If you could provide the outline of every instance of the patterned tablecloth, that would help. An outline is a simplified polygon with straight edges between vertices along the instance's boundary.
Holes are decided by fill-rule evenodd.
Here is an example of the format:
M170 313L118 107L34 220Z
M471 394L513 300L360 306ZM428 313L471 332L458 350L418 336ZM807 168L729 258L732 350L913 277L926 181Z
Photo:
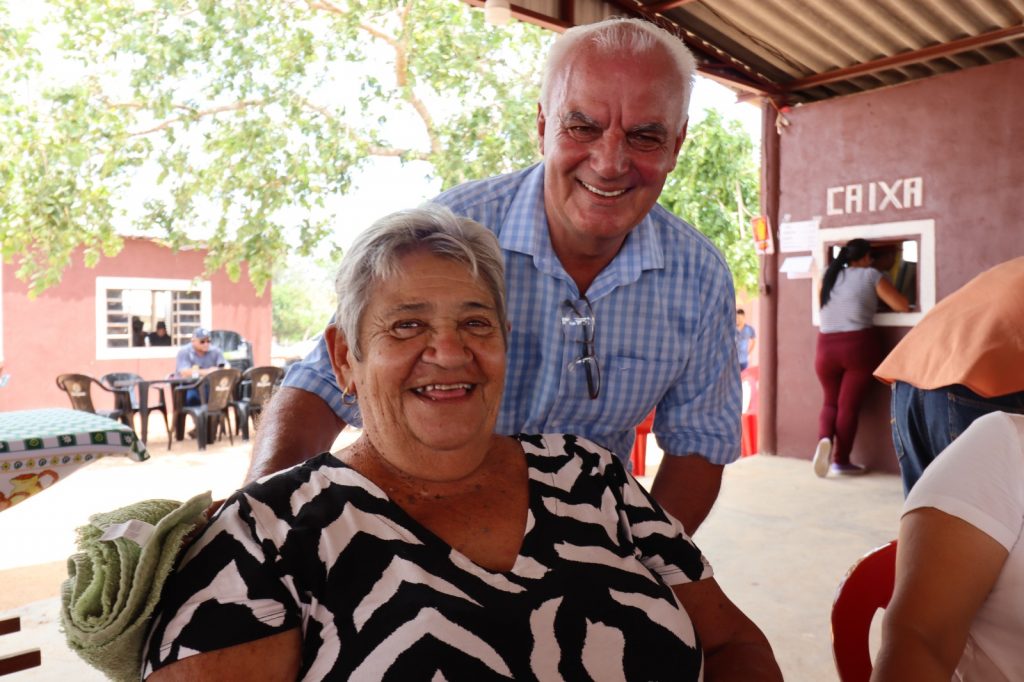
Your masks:
M90 413L68 409L46 409L0 412L0 510L5 509L51 486L80 467L109 455L127 456L136 461L145 461L151 456L131 428L119 422Z

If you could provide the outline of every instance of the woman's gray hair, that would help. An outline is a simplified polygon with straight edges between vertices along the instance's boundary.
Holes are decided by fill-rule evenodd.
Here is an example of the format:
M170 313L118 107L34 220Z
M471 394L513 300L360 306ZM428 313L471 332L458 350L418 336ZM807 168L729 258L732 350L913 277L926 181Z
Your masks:
M682 96L681 126L688 118L688 107L694 83L696 64L693 55L677 36L649 21L637 18L614 17L597 22L576 26L565 31L550 48L545 65L540 101L546 115L552 115L550 100L561 71L567 63L570 56L585 45L595 47L600 54L612 54L626 52L632 55L645 54L660 46L667 50L678 71Z
M491 231L475 221L456 215L444 205L427 203L418 208L399 211L381 218L358 236L342 259L335 281L338 304L335 315L335 327L345 335L356 359L361 361L360 323L374 285L397 275L400 271L400 259L409 253L423 251L464 265L480 280L493 297L502 334L507 346L507 323L503 256L497 239Z

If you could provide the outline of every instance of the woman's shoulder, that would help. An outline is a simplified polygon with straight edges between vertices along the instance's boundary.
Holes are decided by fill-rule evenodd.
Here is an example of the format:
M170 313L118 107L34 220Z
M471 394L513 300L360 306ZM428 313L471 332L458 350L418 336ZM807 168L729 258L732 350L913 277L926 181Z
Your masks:
M574 471L582 470L601 472L610 469L622 470L621 462L611 451L589 439L580 435L561 433L525 434L521 433L515 436L522 446L528 458L528 466L532 469L539 469L553 474L571 464Z
M247 485L238 492L259 500L266 504L282 503L292 506L300 503L303 498L312 499L325 489L334 486L337 490L332 494L344 495L346 489L365 491L368 489L367 482L360 474L329 452L324 452L289 468L263 477Z
M843 270L844 275L854 278L858 281L874 285L884 276L882 272L873 267L850 267Z
M521 433L514 436L526 449L527 446L541 456L560 456L568 452L585 451L596 456L606 456L610 458L616 457L608 449L583 436L564 433L553 433L531 434Z
M904 514L922 507L932 507L964 520L1008 547L1012 546L1019 536L1024 516L1024 416L997 412L978 418L929 465L908 496L903 509Z

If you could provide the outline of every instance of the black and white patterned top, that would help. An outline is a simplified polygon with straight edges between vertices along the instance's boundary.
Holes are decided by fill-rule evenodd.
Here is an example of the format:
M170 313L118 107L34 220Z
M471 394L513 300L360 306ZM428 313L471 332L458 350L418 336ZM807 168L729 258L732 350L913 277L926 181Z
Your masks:
M702 675L702 653L691 623L669 586L710 577L711 568L674 519L667 516L609 452L582 438L558 435L519 435L529 470L529 509L522 547L511 571L493 572L479 567L408 516L380 488L328 453L249 486L232 496L187 553L166 586L144 655L143 675L179 659L301 627L303 646L301 680L414 680L699 680Z

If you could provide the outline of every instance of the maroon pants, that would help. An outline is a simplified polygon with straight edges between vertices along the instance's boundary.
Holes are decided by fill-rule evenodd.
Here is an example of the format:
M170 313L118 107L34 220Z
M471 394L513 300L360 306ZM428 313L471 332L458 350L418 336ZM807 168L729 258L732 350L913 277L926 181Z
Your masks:
M852 332L818 333L815 367L816 373L823 389L824 401L819 417L819 438L834 438L831 461L847 465L857 429L860 408L870 384L873 380L872 374L880 361L880 344L876 329L870 328Z

